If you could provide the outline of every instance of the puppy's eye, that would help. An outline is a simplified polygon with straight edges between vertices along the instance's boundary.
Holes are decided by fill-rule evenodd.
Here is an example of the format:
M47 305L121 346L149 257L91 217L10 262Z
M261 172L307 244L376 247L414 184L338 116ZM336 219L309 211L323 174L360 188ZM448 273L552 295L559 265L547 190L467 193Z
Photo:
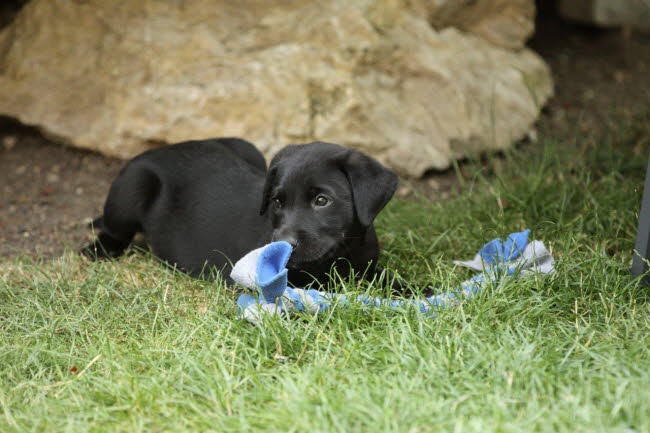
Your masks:
M330 199L323 195L318 195L314 200L313 204L316 206L321 207L328 205L330 203Z
M273 198L272 200L273 204L276 209L280 209L282 207L282 203L280 199L278 198Z

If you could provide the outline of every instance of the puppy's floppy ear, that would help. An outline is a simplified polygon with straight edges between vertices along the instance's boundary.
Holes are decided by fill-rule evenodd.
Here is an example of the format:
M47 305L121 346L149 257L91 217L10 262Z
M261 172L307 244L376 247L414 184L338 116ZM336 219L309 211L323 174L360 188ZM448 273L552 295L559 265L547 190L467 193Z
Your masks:
M363 227L369 227L377 215L385 206L392 197L397 187L398 179L395 173L381 165L378 161L356 150L347 150L340 161L342 169L345 173L351 186L354 204L358 219Z
M271 191L275 182L277 171L277 167L271 167L267 173L263 190L262 201L260 209L260 215L264 215L269 205Z

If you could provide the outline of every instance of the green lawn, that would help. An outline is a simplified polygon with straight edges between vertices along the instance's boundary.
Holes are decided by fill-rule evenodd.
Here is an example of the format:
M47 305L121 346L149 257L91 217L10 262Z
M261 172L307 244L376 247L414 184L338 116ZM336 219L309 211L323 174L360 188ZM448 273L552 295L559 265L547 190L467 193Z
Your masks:
M646 115L599 141L583 138L558 142L546 138L497 158L463 165L461 191L452 200L434 204L418 197L393 201L376 222L385 250L384 263L415 284L438 282L445 291L472 274L451 265L451 259L471 257L484 242L503 234L528 228L549 246L558 262L556 276L503 282L431 320L412 312L365 312L358 308L336 310L320 316L271 321L260 328L236 319L235 294L217 283L200 282L164 268L148 257L136 254L113 263L88 263L71 253L51 262L16 260L0 264L0 432L169 431L424 432L428 431L497 432L650 432L650 289L640 288L628 274L649 147L650 119ZM380 293L379 287L350 283L340 290Z

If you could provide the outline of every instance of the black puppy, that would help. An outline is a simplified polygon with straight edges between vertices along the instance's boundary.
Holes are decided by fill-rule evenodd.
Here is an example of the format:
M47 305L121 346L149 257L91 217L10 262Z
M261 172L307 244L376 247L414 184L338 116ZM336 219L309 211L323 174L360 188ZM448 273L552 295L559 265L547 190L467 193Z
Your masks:
M135 234L142 232L155 255L197 277L213 267L228 275L232 264L250 251L274 240L284 240L293 245L294 251L288 264L290 284L303 287L313 282L326 283L333 266L341 276L348 276L351 269L370 277L379 271L376 266L380 248L372 223L395 192L398 180L395 174L367 155L335 144L320 142L288 146L274 157L268 170L263 156L251 143L234 137L181 143L148 151L130 161L112 184L105 204L103 216L95 220L100 231L96 241L81 251L89 258L118 257L129 246Z

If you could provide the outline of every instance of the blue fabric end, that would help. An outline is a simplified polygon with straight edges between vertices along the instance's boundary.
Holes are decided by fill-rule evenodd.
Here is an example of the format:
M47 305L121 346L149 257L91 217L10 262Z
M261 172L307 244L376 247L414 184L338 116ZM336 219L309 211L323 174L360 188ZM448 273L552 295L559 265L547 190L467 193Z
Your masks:
M260 254L256 267L256 282L261 291L265 300L270 303L274 303L278 297L282 295L287 287L287 272L286 265L293 250L290 244L282 241L269 244Z
M528 238L530 233L529 229L523 231L510 234L504 242L500 238L496 238L484 245L479 252L480 257L486 262L490 264L495 264L503 262L508 262L517 259L525 248L528 242Z

